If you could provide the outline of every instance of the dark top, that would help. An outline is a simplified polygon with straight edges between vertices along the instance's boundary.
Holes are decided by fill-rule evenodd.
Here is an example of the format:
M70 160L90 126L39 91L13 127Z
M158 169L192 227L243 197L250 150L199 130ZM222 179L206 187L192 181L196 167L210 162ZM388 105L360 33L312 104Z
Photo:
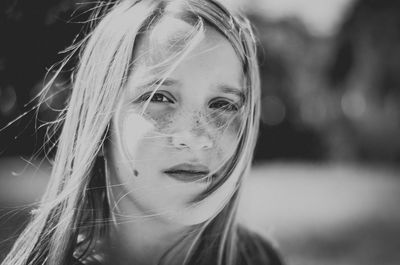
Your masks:
M273 246L263 237L257 233L242 227L239 227L238 230L238 265L282 265L284 264L280 256Z

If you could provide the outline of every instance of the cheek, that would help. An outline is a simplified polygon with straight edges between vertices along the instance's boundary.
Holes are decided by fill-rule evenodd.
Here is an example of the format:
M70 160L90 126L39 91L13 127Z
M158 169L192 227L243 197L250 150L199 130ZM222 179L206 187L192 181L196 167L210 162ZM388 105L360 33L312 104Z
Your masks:
M121 153L132 166L137 166L136 160L147 160L156 146L160 146L158 142L160 139L157 129L158 122L152 120L142 116L134 111L128 113L118 122L114 122L115 127L121 124L120 131L114 131L112 139L113 143L117 145ZM134 175L141 174L139 173Z
M237 136L237 137L239 136L240 128L242 127L243 123L243 116L242 114L238 114L234 116L229 123L228 130L229 131L233 134Z
M207 122L212 129L214 132L215 130L216 135L220 137L238 137L241 125L242 125L242 115L238 113L238 114L231 115L221 114L216 113L209 116L210 117Z
M151 121L152 121L156 131L160 132L165 133L169 131L173 128L174 120L176 120L176 118L173 111L171 110L165 110L163 111L156 111L146 112L145 114L145 118Z
M148 120L144 118L140 115L136 113L132 112L127 114L122 121L122 126L120 129L121 131L122 141L121 145L128 147L135 148L140 142L149 132L154 131L154 125ZM119 126L116 123L115 126Z
M243 119L241 114L237 114L233 116L231 115L217 115L211 119L208 123L212 126L214 141L216 144L216 151L218 157L223 157L230 156L235 150L239 140L240 136L240 129L242 125Z

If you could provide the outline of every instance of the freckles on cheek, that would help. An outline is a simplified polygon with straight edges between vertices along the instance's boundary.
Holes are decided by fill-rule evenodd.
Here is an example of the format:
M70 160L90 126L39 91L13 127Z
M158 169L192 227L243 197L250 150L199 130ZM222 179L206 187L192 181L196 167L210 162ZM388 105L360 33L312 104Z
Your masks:
M217 135L227 135L225 134L232 135L238 135L240 128L242 124L242 114L228 115L217 114L212 116L208 122L208 124L212 125L213 129L217 132Z
M160 132L168 132L173 127L174 115L167 111L165 112L159 111L156 112L146 113L146 118L150 119L154 124L155 130L159 131Z
M216 153L218 157L222 158L226 158L226 156L231 154L235 149L238 142L240 129L242 125L243 120L242 115L238 114L237 115L228 117L226 116L220 115L216 117L210 121L213 127L214 135L213 133L214 140L216 144Z

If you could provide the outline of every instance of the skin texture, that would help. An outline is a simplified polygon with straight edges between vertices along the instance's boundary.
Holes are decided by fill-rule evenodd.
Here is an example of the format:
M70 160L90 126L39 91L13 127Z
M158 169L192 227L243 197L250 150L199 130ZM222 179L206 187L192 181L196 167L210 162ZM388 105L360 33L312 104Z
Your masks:
M130 262L157 261L159 254L192 225L203 222L216 214L232 192L234 184L218 191L218 195L214 196L207 201L194 206L190 202L208 187L209 182L180 182L163 173L166 169L182 163L201 164L215 172L233 155L237 145L239 129L242 122L242 112L244 99L236 93L232 93L232 88L244 94L242 64L235 51L227 39L215 30L207 27L203 40L190 51L159 87L151 98L154 87L139 86L136 81L151 67L168 57L167 47L163 47L171 42L168 36L175 36L190 29L190 25L174 19L175 27L168 27L168 33L161 36L156 35L157 27L141 41L135 51L137 67L132 71L126 86L126 93L112 120L109 141L106 147L106 154L112 211L119 225L115 227L114 236L114 255L118 255L123 262Z

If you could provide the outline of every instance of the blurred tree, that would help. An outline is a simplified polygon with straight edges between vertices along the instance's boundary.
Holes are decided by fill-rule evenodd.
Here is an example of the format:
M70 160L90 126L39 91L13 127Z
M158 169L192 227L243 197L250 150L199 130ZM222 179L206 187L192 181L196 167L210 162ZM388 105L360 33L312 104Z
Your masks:
M358 156L364 159L380 161L400 161L400 101L400 2L396 0L359 0L345 21L339 34L333 58L328 77L331 88L341 99L342 119L341 123L346 125L344 137L349 138Z
M250 18L255 26L260 43L260 69L262 88L262 120L259 139L256 151L256 159L305 160L319 160L325 158L325 153L318 130L314 127L303 122L299 111L305 103L313 99L307 96L307 92L316 87L320 75L319 62L320 53L321 43L319 39L311 34L299 19L289 18L272 22L268 18L253 14Z

